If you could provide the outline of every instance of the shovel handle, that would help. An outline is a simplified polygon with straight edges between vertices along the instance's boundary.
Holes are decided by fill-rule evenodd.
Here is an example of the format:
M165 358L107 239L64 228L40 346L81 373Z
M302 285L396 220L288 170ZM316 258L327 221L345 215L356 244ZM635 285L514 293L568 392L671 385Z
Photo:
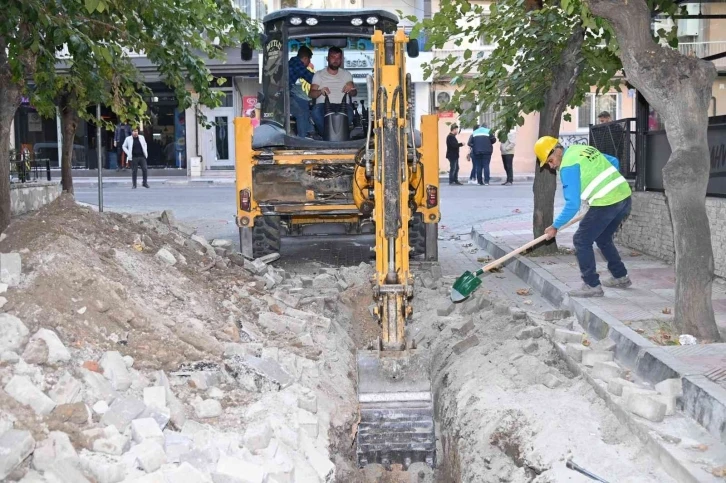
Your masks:
M486 265L476 272L476 277L500 265L512 258L532 247L546 240L547 236L546 233L537 238L518 248L504 256ZM561 231L578 222L584 217L584 213L578 215L561 227L558 231Z

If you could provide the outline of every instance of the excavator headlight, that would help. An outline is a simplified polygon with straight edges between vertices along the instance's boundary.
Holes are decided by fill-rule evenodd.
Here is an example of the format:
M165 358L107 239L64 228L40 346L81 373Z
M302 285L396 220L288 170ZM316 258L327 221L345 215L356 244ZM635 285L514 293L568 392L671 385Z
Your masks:
M251 193L249 189L240 190L239 195L240 210L249 212L251 209Z
M290 20L290 24L295 25L301 25L302 23L302 18L298 17L291 17Z
M427 208L432 208L438 205L438 188L433 185L427 185L426 190L426 198Z
M378 17L375 17L371 16L373 17L369 17L366 19L366 23L370 25L374 25L378 23L379 20Z
M314 26L318 24L318 19L311 17L310 17L305 20L305 23L310 26Z
M351 24L354 26L361 26L363 23L363 19L361 18L356 18L358 17L351 19Z

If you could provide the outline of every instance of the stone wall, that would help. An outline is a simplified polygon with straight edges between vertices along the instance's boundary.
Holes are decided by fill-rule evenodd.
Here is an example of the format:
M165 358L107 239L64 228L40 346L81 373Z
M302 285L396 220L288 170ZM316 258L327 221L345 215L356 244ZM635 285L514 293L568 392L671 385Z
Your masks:
M616 236L616 240L621 244L671 263L675 262L675 256L672 225L670 214L665 195L658 192L634 192L632 210L630 215L624 223ZM710 222L715 264L715 274L720 277L726 277L726 199L708 197L706 201L707 212Z
M11 212L12 216L16 216L39 209L43 206L55 200L61 193L61 189L60 182L49 182L11 183L10 187L11 207Z

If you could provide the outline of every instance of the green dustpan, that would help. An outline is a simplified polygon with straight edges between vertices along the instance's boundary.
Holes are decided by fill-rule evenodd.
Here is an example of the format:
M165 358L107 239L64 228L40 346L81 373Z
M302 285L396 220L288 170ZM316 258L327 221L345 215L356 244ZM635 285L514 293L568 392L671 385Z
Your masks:
M452 302L457 303L467 299L482 283L480 276L526 250L546 240L548 236L542 235L502 257L486 265L474 273L467 271L458 278L453 285L450 294ZM559 231L563 230L571 225L580 221L584 215L584 213L577 216L561 227Z

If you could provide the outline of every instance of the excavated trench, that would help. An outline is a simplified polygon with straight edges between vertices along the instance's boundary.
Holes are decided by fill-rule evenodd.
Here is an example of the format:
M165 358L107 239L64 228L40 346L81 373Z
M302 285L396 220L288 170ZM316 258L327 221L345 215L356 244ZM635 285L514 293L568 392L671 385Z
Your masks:
M407 472L395 466L387 472L379 464L357 469L355 450L355 418L331 436L331 454L336 454L336 481L350 483L417 483L562 481L578 477L564 465L570 457L611 481L666 482L671 480L632 434L622 426L584 380L570 372L553 347L524 311L510 308L512 302L498 299L484 289L447 315L448 293L452 280L443 279L425 289L417 274L414 318L408 329L420 349L427 354L435 406L437 446L437 465L434 471L424 464L413 464ZM360 286L341 295L337 316L347 318L347 329L357 348L366 347L378 336L378 327L368 308L372 301L368 287ZM574 321L558 321L566 326ZM355 373L348 375L355 384ZM523 331L531 335L522 338Z

